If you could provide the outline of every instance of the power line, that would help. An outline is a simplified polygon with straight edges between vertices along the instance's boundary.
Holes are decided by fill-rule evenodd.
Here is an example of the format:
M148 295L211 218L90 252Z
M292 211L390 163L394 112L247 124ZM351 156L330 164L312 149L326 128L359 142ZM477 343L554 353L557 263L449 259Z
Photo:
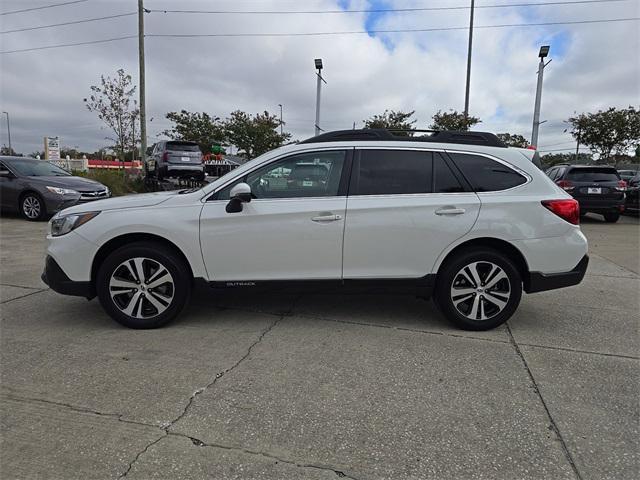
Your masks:
M185 38L210 37L281 37L304 36L320 36L341 35L360 34L383 33L415 33L441 31L448 31L465 30L469 28L465 26L463 27L453 27L418 29L406 29L358 31L326 32L273 33L239 33L217 34L146 34L145 37L162 37ZM631 18L554 22L515 24L487 25L473 27L482 29L495 28L522 27L541 26L564 25L605 23L612 22L639 21L640 17L629 17ZM4 51L0 51L0 54L7 54L40 50L75 46L110 42L137 37L137 35L129 35L110 39L64 44L52 45L23 49Z
M249 11L227 10L179 10L147 9L147 13L170 13L193 14L338 14L361 13L378 13L401 12L434 11L469 10L470 6L451 6L449 7L423 7L401 8L358 9L350 10L301 10L297 11L285 10L253 10ZM562 1L555 1L536 3L499 4L491 5L481 5L474 7L477 9L508 8L536 6L569 5L607 3L627 1L630 0L566 0Z
M57 48L68 47L83 45L95 44L111 42L116 41L133 38L137 38L137 35L127 35L129 36L124 36L107 39L75 43L61 44L30 48L14 50L4 51L0 51L0 54L9 54L13 53L24 52Z
M208 37L281 37L304 36L320 36L383 33L413 33L443 31L468 30L468 26L461 27L444 27L440 28L406 29L374 30L351 31L331 32L309 32L287 33L225 33L203 34L146 34L145 37L170 37L185 38ZM636 21L640 20L640 17L630 17L630 18L590 20L555 22L512 24L486 25L474 26L474 28L486 29L495 28L544 26L563 25L589 24L615 22Z
M6 34L27 31L49 28L57 27L62 26L72 25L110 19L117 18L134 15L138 12L130 12L126 13L114 15L81 20L66 22L62 23L45 25L39 26L22 28L13 30L9 30L0 32L0 34Z
M5 12L1 12L0 15L1 16L13 14L26 12L38 10L51 8L61 6L80 3L88 1L89 0L72 0L74 1L69 1L61 3L54 4L43 6L24 9Z

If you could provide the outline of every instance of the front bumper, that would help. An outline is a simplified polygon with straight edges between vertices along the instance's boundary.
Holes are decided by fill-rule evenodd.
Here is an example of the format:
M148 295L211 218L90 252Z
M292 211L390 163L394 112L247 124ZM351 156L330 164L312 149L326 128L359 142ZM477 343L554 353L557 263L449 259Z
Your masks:
M567 287L579 284L583 279L587 269L589 260L588 255L585 255L576 266L570 272L565 272L546 274L539 272L530 272L524 283L524 290L528 293L532 293Z
M53 290L60 294L85 297L89 299L95 298L95 290L90 281L75 281L71 280L51 256L47 256L45 262L45 267L41 277L42 281L46 284Z

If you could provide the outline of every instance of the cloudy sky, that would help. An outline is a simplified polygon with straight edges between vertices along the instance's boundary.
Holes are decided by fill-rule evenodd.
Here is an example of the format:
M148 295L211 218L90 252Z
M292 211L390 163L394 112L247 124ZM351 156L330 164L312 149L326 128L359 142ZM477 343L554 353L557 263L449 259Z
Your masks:
M223 118L236 108L254 113L266 110L279 114L278 104L283 104L286 127L298 140L313 135L315 100L314 57L324 59L326 84L323 88L321 126L326 130L348 128L385 109L416 110L417 126L426 128L436 110L463 109L466 65L467 30L387 32L391 30L421 30L468 26L469 9L386 11L379 10L469 6L467 0L145 0L145 7L152 10L313 11L370 10L356 13L258 14L170 13L154 12L145 14L148 130L150 144L170 125L164 114L176 110L204 111ZM550 44L552 62L545 71L540 150L571 150L574 144L563 121L574 113L640 104L640 21L495 28L478 28L484 26L640 18L640 0L632 0L495 8L478 7L551 2L547 0L476 0L470 112L484 121L477 129L515 133L530 137L539 45ZM109 144L106 130L81 101L103 74L112 75L121 67L138 79L137 38L130 38L105 43L0 54L0 108L10 114L13 149L27 154L42 149L42 136L60 136L62 145L91 151ZM0 31L4 31L136 12L137 0L88 0L68 5L13 14L2 13L60 3L66 0L1 0L0 5ZM0 52L62 44L109 39L137 34L137 15L59 27L0 34ZM301 33L311 32L365 32L352 34L307 36L162 37L153 35L188 34ZM7 144L5 115L0 122L0 144Z

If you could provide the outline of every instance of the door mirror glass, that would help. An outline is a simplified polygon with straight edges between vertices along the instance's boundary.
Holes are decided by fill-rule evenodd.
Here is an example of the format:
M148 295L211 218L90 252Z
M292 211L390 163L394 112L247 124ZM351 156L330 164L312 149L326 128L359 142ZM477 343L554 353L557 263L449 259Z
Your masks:
M4 169L0 169L0 177L3 177L10 178L13 176L9 170Z
M236 213L241 212L243 208L242 204L245 203L250 202L252 197L251 192L250 186L246 183L238 183L231 189L230 194L230 200L226 207L226 213Z

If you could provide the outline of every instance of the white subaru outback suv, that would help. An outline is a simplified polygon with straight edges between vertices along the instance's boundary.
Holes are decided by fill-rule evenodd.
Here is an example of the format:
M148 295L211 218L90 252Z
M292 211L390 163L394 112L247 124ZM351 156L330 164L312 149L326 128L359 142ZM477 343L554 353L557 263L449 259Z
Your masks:
M93 202L65 209L50 220L44 281L56 292L99 299L104 309L118 322L132 328L153 328L166 324L184 309L195 281L206 281L211 287L260 290L263 286L326 291L326 287L380 289L434 298L444 315L463 329L481 330L497 327L511 317L520 302L522 291L530 293L578 284L584 276L588 263L586 239L579 229L579 207L575 200L552 182L533 162L534 151L506 147L494 134L478 132L439 132L419 137L399 136L386 129L334 131L262 155L200 189L136 195Z

